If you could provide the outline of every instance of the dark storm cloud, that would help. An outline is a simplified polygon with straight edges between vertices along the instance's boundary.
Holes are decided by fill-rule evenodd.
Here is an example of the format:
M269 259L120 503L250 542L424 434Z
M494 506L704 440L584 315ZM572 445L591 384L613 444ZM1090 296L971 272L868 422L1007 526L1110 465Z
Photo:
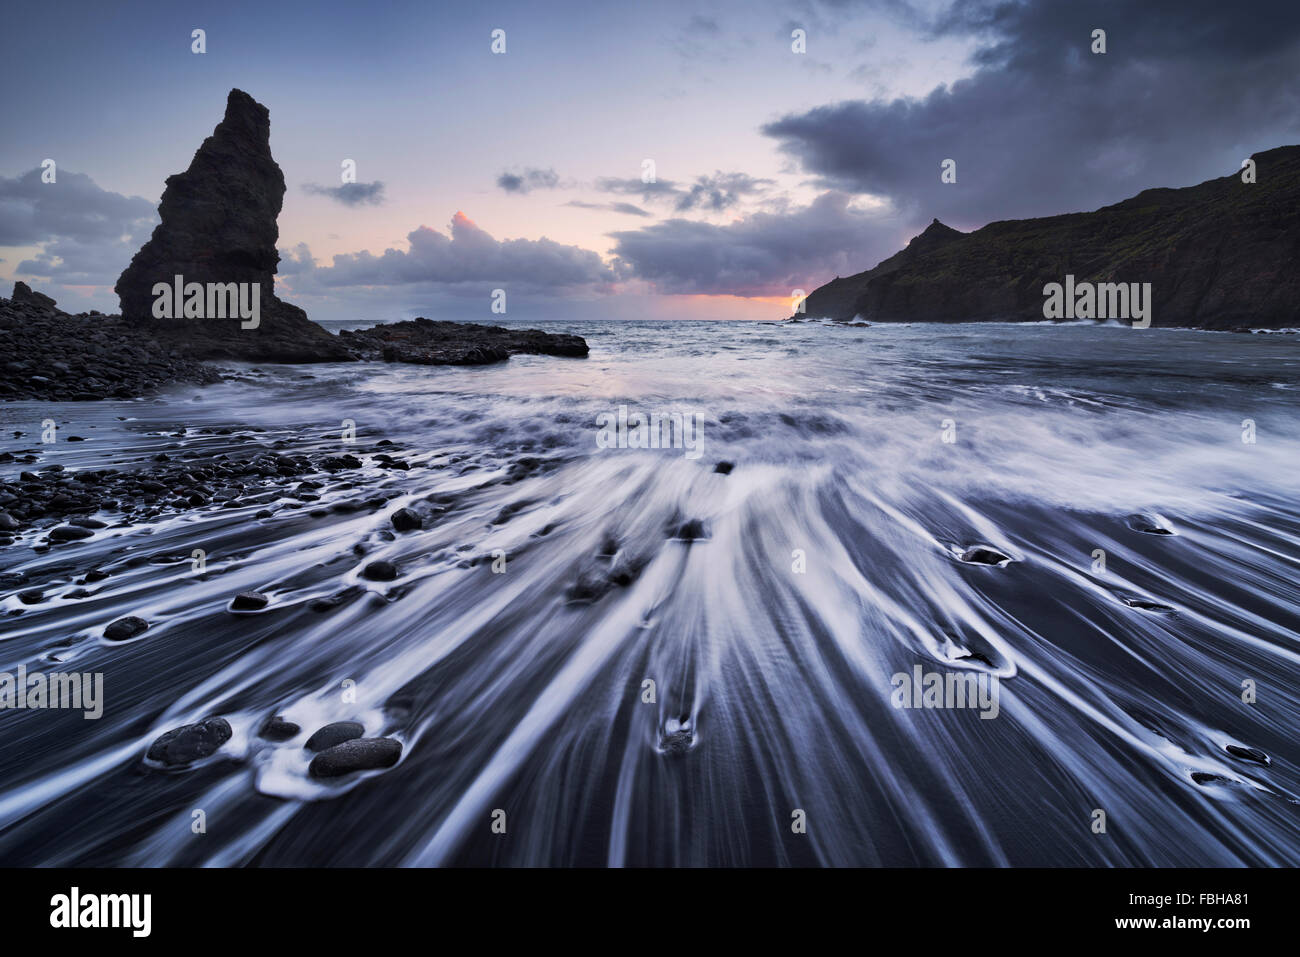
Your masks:
M139 197L129 197L99 188L88 175L58 168L54 183L41 182L42 169L38 168L13 178L0 177L0 246L39 246L34 258L20 261L16 268L17 274L63 284L88 285L111 285L158 221L154 203Z
M560 183L559 177L554 169L529 168L519 172L504 172L499 175L496 182L498 186L508 193L524 194L539 189L556 189Z
M1182 186L1231 172L1251 152L1300 140L1300 98L1294 80L1300 68L1300 4L1289 0L1244 6L1204 0L1094 0L1048 0L1030 3L959 0L927 25L930 36L975 36L979 43L973 76L914 100L840 102L782 118L762 128L805 169L837 188L886 196L921 222L933 215L957 225L977 225L993 220L1096 208L1153 186ZM940 183L940 164L949 157L957 162L957 184ZM1106 30L1107 53L1091 53L1093 29Z
M854 209L847 194L828 191L807 207L784 213L757 212L724 226L677 218L636 230L615 232L615 265L622 273L652 283L660 293L698 293L755 296L790 295L795 288L810 290L836 273L848 275L895 251L897 224L880 211Z
M346 183L336 187L327 187L313 183L304 183L303 190L308 194L325 196L343 205L351 207L366 205L381 205L384 201L384 185L382 181L376 181L369 183Z
M0 177L0 246L38 245L59 238L83 241L114 240L152 225L156 220L156 205L140 197L129 197L102 189L87 175L60 169L56 170L55 183L42 183L42 169L37 168L14 178Z

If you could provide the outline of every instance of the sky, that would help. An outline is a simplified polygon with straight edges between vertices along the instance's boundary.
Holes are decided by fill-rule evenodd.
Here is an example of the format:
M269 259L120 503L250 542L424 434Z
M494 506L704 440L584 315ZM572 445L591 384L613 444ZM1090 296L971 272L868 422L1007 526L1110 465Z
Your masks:
M229 89L242 88L271 110L271 149L286 178L276 292L320 319L492 319L493 290L506 290L506 318L780 319L799 296L832 278L868 269L903 246L935 218L964 231L998 220L1095 209L1154 186L1187 186L1234 171L1253 152L1300 142L1300 1L1288 0L746 0L742 2L339 2L47 2L8 6L0 48L0 280L22 279L71 310L117 311L113 282L152 230L166 176L182 171L221 118ZM942 182L942 163L955 159L956 182ZM41 182L45 159L56 162L56 182ZM205 31L206 52L192 52L194 29ZM347 160L355 163L356 183L341 181ZM1105 30L1105 53L1094 52L1096 29ZM504 31L504 52L494 52L494 31Z

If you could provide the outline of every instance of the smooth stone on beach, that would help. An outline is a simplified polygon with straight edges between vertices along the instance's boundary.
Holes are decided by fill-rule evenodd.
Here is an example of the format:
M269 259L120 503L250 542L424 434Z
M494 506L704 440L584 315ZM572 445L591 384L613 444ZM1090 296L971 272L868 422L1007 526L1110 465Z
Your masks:
M196 723L168 731L155 740L147 752L148 758L170 766L183 765L215 753L233 734L231 727L225 719L218 717L207 717Z
M332 748L344 742L363 737L365 730L361 723L353 721L340 721L328 724L322 727L310 736L304 746L308 750L319 752Z
M391 522L395 531L404 532L422 528L422 521L418 513L409 508L402 508L394 512L391 518Z
M49 531L49 536L52 541L70 541L83 539L92 537L94 533L92 529L71 525L57 526Z
M115 641L126 640L138 636L149 628L149 623L136 616L127 616L111 622L105 629L104 638Z
M675 757L686 754L693 748L695 740L693 732L687 730L678 730L662 736L660 743L660 749L664 756Z
M1230 754L1240 759L1262 765L1267 766L1271 765L1271 760L1267 754L1261 750L1254 748L1230 744L1224 749Z
M365 566L362 573L365 578L376 581L393 581L399 576L396 566L391 562L380 560L369 563Z
M269 602L268 596L254 591L246 591L236 595L231 604L231 610L259 610L266 607Z
M961 561L968 563L998 566L1010 562L1011 558L991 548L984 546L973 546L965 550L960 557Z
M302 729L298 724L288 721L279 715L275 715L265 720L259 730L258 735L264 739L276 742L281 742L289 740L298 735Z
M316 755L309 767L309 774L316 778L335 777L358 771L392 767L396 764L402 752L402 743L392 738L356 738L337 745Z

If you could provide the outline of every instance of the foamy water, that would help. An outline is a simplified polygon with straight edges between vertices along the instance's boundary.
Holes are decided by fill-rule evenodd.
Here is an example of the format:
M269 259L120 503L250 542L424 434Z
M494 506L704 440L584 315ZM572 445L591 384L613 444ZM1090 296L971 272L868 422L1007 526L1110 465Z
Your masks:
M485 369L359 366L243 368L239 380L135 402L0 405L1 449L35 449L71 470L146 461L161 451L330 450L362 456L364 472L319 477L321 502L255 519L263 505L190 511L35 554L28 539L0 550L0 570L45 587L48 600L28 607L4 591L0 670L103 672L105 712L1 711L0 858L11 864L1101 864L1300 864L1300 507L1296 339L1084 326L777 326L741 323L569 323L592 346L588 360L522 357ZM306 736L337 719L404 743L397 766L322 783L307 775ZM597 415L618 410L704 415L699 449L598 449ZM916 668L996 679L998 710L895 707L895 677ZM140 766L158 734L213 713L229 720L235 734L217 754L179 772ZM125 644L102 640L103 625L126 614L146 618L151 629ZM382 438L398 443L411 471L382 470L367 453ZM299 738L276 745L256 735L272 713L302 725ZM311 515L318 506L389 494L383 509ZM233 614L230 598L251 589L272 597L264 612ZM36 445L44 417L90 441ZM395 534L388 517L402 506L425 514L424 530ZM398 565L396 582L367 581L361 567L380 558ZM76 599L73 580L97 565L115 573ZM991 566L960 560L975 545L1011 559ZM356 424L356 445L340 442L345 420ZM208 557L200 575L187 558L197 547ZM194 810L204 811L207 833L193 834Z

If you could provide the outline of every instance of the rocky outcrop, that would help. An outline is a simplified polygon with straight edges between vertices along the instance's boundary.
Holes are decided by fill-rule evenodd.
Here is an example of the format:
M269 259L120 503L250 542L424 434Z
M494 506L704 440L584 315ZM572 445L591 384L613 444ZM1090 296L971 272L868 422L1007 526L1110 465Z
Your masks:
M71 315L55 308L53 300L19 282L11 300L0 299L0 400L31 399L58 401L132 398L170 385L220 382L221 372L182 353L173 337L153 335L154 326L94 312ZM426 365L478 365L505 360L516 353L585 358L589 351L586 341L580 336L419 318L336 335L322 331L333 355L348 359L412 363Z
M480 365L504 360L513 354L533 354L574 357L588 356L588 346L582 336L546 333L535 329L508 329L504 327L431 320L422 318L380 325L365 330L340 332L341 339L358 358L429 365Z
M1227 329L1300 327L1300 146L1287 146L1254 155L1257 182L1244 184L1239 171L1186 189L1149 189L1130 199L1092 212L993 223L965 235L936 221L903 250L868 271L827 283L808 296L803 317L880 322L1043 321L1044 287L1073 275L1076 282L1151 283L1152 325Z
M218 381L218 372L193 360L241 360L261 362L320 362L368 359L436 365L484 364L520 353L586 357L588 344L579 336L418 319L336 337L308 319L303 310L274 296L279 215L285 190L284 176L270 153L270 111L237 88L229 93L224 119L198 149L186 172L168 177L159 208L161 222L116 282L122 317L91 313L73 317L57 309L54 300L16 282L12 299L0 301L0 399L66 399L130 398L169 383ZM158 314L159 284L171 291L169 315ZM225 315L212 314L218 300ZM255 314L242 310L256 302Z
M220 379L215 370L182 355L117 318L95 313L70 315L55 308L53 299L32 291L21 282L16 284L12 300L0 299L0 399L87 400L110 398L132 398L163 386L181 383L210 383Z
M54 310L57 304L55 300L43 294L35 292L24 282L15 281L11 302L16 305L34 307L41 311Z
M351 356L339 340L311 321L302 310L274 296L274 280L279 258L277 221L285 190L284 176L271 155L269 110L236 88L229 93L225 116L197 151L187 171L168 177L159 208L161 222L116 283L124 319L147 329L148 333L194 358L297 362L349 360ZM258 327L245 329L239 318L156 318L154 287L157 283L173 284L179 274L185 283L255 284L258 290Z

